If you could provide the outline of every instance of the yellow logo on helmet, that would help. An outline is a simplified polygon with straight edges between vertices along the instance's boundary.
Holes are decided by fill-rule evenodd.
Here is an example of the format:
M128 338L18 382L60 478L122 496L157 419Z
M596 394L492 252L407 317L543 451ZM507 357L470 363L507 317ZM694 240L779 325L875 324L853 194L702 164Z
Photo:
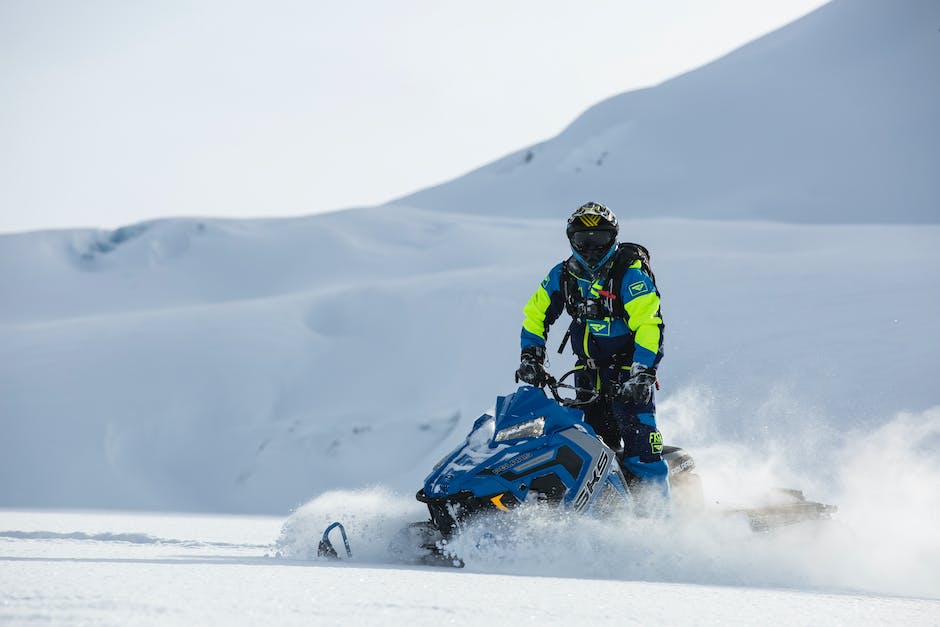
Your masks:
M579 217L581 221L585 226L592 227L597 226L600 222L602 218L598 215L583 215Z

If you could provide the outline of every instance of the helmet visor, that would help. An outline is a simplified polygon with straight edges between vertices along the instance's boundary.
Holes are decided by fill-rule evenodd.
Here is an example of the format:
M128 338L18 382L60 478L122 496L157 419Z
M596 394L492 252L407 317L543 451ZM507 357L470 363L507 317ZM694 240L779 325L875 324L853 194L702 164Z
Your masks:
M616 232L609 230L600 230L592 231L578 231L571 234L570 241L573 250L592 266L597 264L604 257L614 244L616 237Z

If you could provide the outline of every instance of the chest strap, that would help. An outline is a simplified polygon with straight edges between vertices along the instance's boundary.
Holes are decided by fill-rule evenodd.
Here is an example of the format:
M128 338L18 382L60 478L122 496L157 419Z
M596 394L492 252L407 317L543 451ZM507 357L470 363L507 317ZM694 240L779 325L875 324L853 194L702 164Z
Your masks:
M623 354L616 354L604 359L598 359L588 358L582 360L587 369L595 371L612 367L622 367L627 364L627 356Z

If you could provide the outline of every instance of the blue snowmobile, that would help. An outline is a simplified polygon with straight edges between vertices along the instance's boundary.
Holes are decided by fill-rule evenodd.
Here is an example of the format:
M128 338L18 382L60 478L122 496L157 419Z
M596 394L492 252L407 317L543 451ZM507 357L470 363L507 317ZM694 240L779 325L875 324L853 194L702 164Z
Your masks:
M584 514L602 515L611 511L636 511L636 481L621 468L620 452L607 445L584 420L580 407L599 399L600 391L579 389L563 382L575 373L573 369L557 380L549 376L547 384L551 397L541 388L523 385L510 395L498 398L494 413L479 416L463 443L434 466L415 498L427 505L430 520L410 524L393 543L392 551L425 564L461 565L461 561L448 554L444 546L472 522L486 516L499 516L525 503L543 503ZM704 509L701 481L692 456L679 447L663 446L663 457L668 464L673 510L686 514ZM747 516L753 529L763 530L808 519L827 517L835 507L806 501L798 490L785 490L788 502L780 506L733 510ZM342 532L347 554L351 555L342 525L336 522L327 529L320 544L320 556L337 557L328 535L335 526ZM561 389L575 392L575 398L562 398ZM413 557L403 555L411 550Z
M548 385L554 399L539 388L523 384L515 393L498 398L494 415L485 414L476 420L464 443L437 464L416 496L418 500L427 504L434 527L446 538L459 530L461 523L478 514L506 511L527 501L549 502L580 513L601 512L632 505L631 484L621 467L618 452L606 445L583 419L583 413L576 408L598 399L598 391L592 390L580 399L563 399L558 389L570 387L549 377ZM689 474L695 466L690 457L675 446L664 450L668 462L678 473Z

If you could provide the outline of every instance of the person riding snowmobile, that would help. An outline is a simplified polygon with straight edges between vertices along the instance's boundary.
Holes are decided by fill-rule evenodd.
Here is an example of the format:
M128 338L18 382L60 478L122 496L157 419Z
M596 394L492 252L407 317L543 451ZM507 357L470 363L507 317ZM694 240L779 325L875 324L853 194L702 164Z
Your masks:
M538 387L546 384L545 345L549 328L565 309L572 319L562 345L570 338L577 360L576 387L601 391L597 400L583 407L585 420L608 446L617 452L633 491L669 498L668 467L662 456L662 438L656 423L654 391L657 367L663 356L663 323L660 308L660 296L649 268L647 249L635 244L617 244L619 228L615 214L603 204L589 202L576 209L568 220L566 232L573 255L553 267L524 307L524 320L521 335L521 361L515 379Z

